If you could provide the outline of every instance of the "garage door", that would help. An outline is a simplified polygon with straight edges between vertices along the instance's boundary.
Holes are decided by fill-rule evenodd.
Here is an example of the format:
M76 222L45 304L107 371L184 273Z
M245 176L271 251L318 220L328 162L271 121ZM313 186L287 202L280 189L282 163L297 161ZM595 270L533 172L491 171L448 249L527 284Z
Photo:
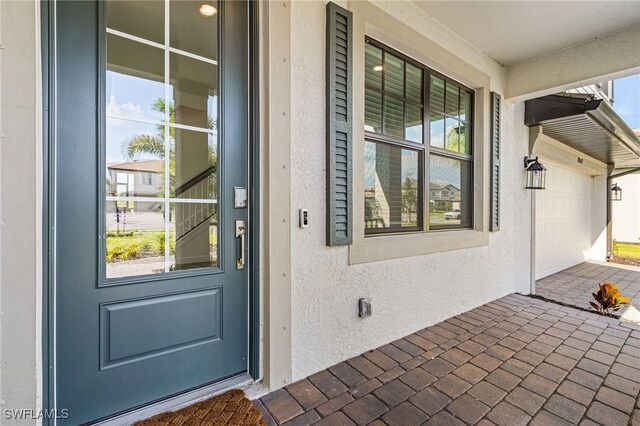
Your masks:
M542 278L549 275L590 259L592 244L592 177L567 170L545 162L547 169L547 189L536 192L536 242L535 246L536 254L536 279Z

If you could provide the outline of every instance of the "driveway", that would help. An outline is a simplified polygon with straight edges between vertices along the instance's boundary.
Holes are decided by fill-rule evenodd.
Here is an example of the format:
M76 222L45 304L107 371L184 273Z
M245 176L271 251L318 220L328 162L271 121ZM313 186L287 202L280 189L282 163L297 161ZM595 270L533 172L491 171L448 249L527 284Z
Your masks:
M640 425L640 363L640 326L521 295L509 295L334 366L254 401L269 425L421 425L457 425L472 424L513 426L520 425L567 425L571 424Z
M536 281L536 294L555 301L584 308L591 309L589 303L593 300L592 293L597 291L599 284L606 280L618 286L622 295L632 298L631 303L636 309L640 311L640 267L598 262L586 262Z

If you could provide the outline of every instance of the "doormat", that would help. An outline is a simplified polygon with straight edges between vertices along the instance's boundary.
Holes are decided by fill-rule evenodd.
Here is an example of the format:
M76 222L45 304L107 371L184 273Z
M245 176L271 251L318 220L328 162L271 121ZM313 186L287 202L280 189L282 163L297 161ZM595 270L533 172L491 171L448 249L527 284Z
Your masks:
M235 389L176 411L163 413L142 421L135 423L135 426L225 426L251 426L256 425L267 426L263 419L262 414L245 395L242 390Z

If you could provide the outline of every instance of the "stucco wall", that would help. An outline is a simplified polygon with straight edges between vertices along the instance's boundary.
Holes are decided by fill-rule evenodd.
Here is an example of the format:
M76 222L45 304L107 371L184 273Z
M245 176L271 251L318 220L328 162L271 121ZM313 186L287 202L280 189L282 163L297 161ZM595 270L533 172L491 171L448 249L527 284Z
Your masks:
M622 201L618 201L612 202L612 214L613 238L618 241L640 243L640 174L630 174L630 175L619 177L614 180L622 189Z
M34 409L40 405L41 383L40 344L41 328L41 208L42 154L40 142L40 111L37 99L39 92L39 23L36 19L39 3L35 1L1 1L0 6L0 133L0 400L0 424L32 424L36 421L13 421L4 416L6 409Z
M524 104L504 103L503 122L501 231L491 234L489 246L350 266L347 247L330 248L325 246L325 177L324 103L312 101L324 98L325 2L294 2L292 12L292 196L292 324L293 380L298 379L338 362L511 292L529 292L530 194L523 189L524 175L520 165L528 147L528 131L523 125ZM491 77L491 90L504 93L504 72L500 65L410 4L403 2L380 2L380 7L465 60ZM365 320L357 317L357 300L361 297L372 297L373 316ZM306 229L295 228L299 208L309 208L310 226Z

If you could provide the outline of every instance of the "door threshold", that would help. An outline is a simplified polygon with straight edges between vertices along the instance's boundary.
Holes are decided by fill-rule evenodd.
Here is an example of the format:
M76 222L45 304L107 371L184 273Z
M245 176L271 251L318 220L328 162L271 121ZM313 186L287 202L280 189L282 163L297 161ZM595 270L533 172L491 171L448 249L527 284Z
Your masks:
M92 424L101 426L130 425L134 423L164 412L174 411L197 402L206 398L212 397L232 388L248 384L253 382L253 379L247 372L215 383L172 397L127 412Z

